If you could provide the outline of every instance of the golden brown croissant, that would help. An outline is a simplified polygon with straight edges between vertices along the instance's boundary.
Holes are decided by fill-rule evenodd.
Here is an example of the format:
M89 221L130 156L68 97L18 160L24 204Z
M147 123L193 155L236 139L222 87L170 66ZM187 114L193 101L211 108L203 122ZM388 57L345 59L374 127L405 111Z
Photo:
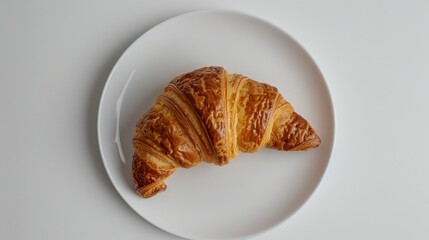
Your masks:
M174 172L177 167L189 168L198 164L202 161L222 165L226 164L240 152L255 152L264 147L287 151L292 150L305 150L309 148L316 147L321 143L320 139L307 121L295 112L292 106L281 95L276 88L267 84L257 82L239 74L228 74L226 70L221 67L204 67L179 76L173 79L157 99L155 105L141 117L137 124L133 144L135 150L132 168L136 191L139 195L148 198L166 189L165 179Z

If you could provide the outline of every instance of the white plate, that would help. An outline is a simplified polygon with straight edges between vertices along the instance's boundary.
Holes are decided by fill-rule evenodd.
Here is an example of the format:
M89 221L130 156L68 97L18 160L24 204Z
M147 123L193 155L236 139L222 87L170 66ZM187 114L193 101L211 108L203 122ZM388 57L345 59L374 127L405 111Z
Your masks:
M214 10L187 13L165 21L144 34L133 43L120 58L110 74L101 98L98 120L98 135L101 154L108 174L116 189L131 208L152 224L168 232L188 239L232 239L249 237L278 225L300 208L317 187L329 162L334 140L334 121L333 108L329 91L323 77L315 63L302 47L282 30L262 20L246 14L229 11ZM134 192L130 169L133 150L131 142L136 122L141 114L152 106L156 97L174 76L208 65L224 66L230 73L240 73L262 82L272 84L292 103L298 113L304 116L315 128L322 140L321 147L305 152L283 152L265 149L255 154L241 154L228 165L221 167L204 163L190 169L179 169L167 180L168 190L150 199L143 199ZM124 152L118 151L117 142ZM126 161L121 161L121 153ZM117 126L118 136L115 142Z

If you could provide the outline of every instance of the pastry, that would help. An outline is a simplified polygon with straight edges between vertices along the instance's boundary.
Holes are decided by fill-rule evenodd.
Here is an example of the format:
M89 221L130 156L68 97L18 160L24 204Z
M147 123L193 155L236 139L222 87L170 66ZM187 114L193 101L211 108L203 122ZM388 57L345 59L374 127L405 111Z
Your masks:
M137 123L133 143L134 151L132 169L136 192L146 198L150 197L166 189L165 181L178 167L189 168L197 165L202 161L221 166L226 164L240 152L255 152L264 147L286 151L305 150L319 146L321 141L315 131L305 119L295 112L291 104L285 100L275 87L255 81L245 76L238 74L228 74L223 67L204 67L176 77L172 80L157 99L155 104L150 110L143 114Z

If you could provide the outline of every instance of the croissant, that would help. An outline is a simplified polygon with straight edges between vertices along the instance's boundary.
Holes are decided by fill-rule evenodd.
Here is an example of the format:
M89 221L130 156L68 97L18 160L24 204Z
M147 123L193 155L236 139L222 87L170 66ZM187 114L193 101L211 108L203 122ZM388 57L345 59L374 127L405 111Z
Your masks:
M295 112L291 104L285 100L275 87L252 80L245 76L238 74L228 74L223 67L204 67L176 77L172 80L157 99L155 104L150 110L143 114L137 123L133 143L134 151L132 169L136 192L143 197L148 198L166 189L165 179L175 172L177 167L188 168L198 165L202 161L222 166L226 164L240 152L255 152L264 147L287 151L300 150L306 150L320 145L321 141L315 131L305 119Z

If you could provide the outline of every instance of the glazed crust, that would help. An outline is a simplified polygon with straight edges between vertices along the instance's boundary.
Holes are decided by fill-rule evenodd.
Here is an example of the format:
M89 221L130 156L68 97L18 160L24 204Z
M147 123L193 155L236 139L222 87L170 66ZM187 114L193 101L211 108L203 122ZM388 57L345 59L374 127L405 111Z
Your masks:
M155 105L141 117L137 124L133 144L135 150L132 169L136 192L146 198L150 197L166 189L165 179L173 173L177 167L189 168L198 164L202 161L219 165L225 165L240 152L254 152L263 147L267 147L285 151L300 150L306 150L320 145L320 139L312 127L305 119L295 112L291 104L284 99L275 87L252 80L245 76L238 74L228 74L223 67L204 67L174 78L157 99Z

